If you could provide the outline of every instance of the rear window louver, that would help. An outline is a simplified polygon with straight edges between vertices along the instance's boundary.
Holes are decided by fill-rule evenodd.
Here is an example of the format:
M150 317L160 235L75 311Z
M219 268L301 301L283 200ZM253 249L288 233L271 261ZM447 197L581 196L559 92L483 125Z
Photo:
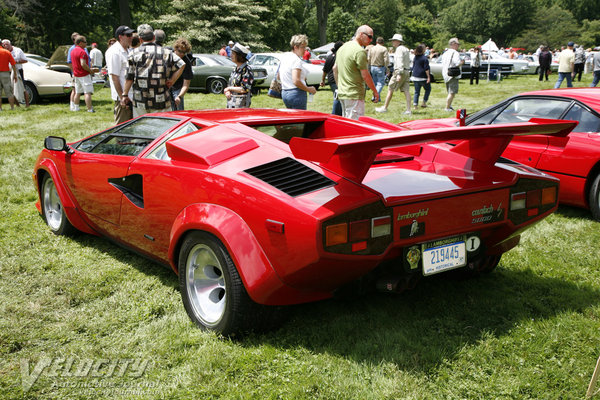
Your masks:
M297 196L330 186L335 185L334 181L322 175L314 170L295 160L289 157L275 161L245 170L245 172L273 186L291 196Z

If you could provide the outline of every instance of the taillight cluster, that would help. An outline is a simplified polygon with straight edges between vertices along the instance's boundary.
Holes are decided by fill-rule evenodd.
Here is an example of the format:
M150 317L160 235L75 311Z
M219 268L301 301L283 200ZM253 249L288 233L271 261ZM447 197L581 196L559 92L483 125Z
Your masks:
M539 187L533 190L523 191L513 190L510 197L509 219L516 224L520 224L530 219L547 211L555 206L558 200L558 186L554 185L545 187Z
M529 216L534 216L538 214L540 206L553 205L556 203L557 195L557 187L555 186L533 190L525 192L512 193L511 196L510 210L513 211L518 210L527 209Z
M386 236L391 235L392 229L392 220L391 216L382 216L373 218L334 224L325 227L325 247L335 246L349 244L351 252L366 250L369 240Z

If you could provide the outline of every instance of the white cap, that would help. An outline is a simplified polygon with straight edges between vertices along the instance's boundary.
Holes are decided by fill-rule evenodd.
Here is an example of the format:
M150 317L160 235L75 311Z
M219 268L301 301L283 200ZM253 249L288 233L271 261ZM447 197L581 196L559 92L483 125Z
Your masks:
M402 42L403 42L403 38L401 34L394 34L392 38L389 40L396 40Z

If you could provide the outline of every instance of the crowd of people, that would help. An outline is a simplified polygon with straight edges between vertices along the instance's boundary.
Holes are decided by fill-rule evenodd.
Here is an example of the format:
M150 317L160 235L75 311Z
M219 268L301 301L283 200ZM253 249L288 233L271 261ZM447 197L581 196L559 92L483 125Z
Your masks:
M108 41L108 48L104 56L95 42L88 53L86 37L75 32L71 36L73 44L68 51L67 60L73 75L70 110L79 111L80 98L83 94L87 111L93 113L92 97L94 90L92 76L103 68L104 63L111 90L115 123L120 123L146 113L184 109L184 99L193 77L191 47L189 41L183 38L176 39L172 48L165 46L166 35L164 31L143 23L136 30L124 25L118 27L113 38ZM441 57L442 74L447 93L444 111L453 112L452 102L458 92L464 58L459 54L459 38L451 38L445 51L441 54L421 43L414 49L407 49L401 34L396 33L390 40L393 50L387 48L383 37L374 38L373 30L368 24L359 27L351 41L335 43L325 62L320 86L329 85L333 94L332 113L354 119L364 116L366 89L371 89L371 102L380 103L382 90L389 78L388 89L383 105L374 109L379 113L387 112L395 91L403 92L406 105L404 115L409 115L418 107L428 107L432 77L429 63L432 58ZM306 65L311 56L307 35L298 34L290 39L290 51L282 54L275 78L281 85L281 97L286 108L305 109L316 88L305 83L308 72ZM558 60L558 78L554 88L560 87L563 81L571 88L574 79L580 80L585 63L593 63L594 77L592 86L596 86L600 80L600 52L591 53L570 41L565 48L551 52L547 46L540 46L536 52L539 62L539 80L548 79L553 60ZM224 91L226 108L242 108L251 106L254 81L253 71L248 62L252 54L247 46L230 41L220 47L219 54L231 59L235 65ZM9 40L3 40L0 50L0 90L7 95L11 109L23 102L29 107L29 98L23 86L23 65L28 60L22 50L12 45ZM488 57L479 46L469 50L470 60L470 84L479 84L479 74L482 63ZM509 59L518 59L524 56L512 48L500 48L496 54ZM414 86L414 94L410 95L410 81ZM393 69L389 63L393 53ZM424 95L419 105L422 90Z

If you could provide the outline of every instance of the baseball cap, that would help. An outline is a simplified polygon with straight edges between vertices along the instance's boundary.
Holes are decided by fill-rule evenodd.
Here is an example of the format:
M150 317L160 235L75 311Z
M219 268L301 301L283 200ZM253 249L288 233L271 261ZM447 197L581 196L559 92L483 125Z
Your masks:
M131 34L135 31L128 26L122 25L115 29L115 37L119 38L119 35L124 35Z
M572 47L574 46L574 42L573 41L569 41L567 44L567 46Z
M152 27L148 24L142 24L138 26L137 31L138 34L141 39L145 41L152 40L154 36L154 31Z
M250 50L246 47L236 42L232 49L232 51L245 55L248 55L249 51Z

